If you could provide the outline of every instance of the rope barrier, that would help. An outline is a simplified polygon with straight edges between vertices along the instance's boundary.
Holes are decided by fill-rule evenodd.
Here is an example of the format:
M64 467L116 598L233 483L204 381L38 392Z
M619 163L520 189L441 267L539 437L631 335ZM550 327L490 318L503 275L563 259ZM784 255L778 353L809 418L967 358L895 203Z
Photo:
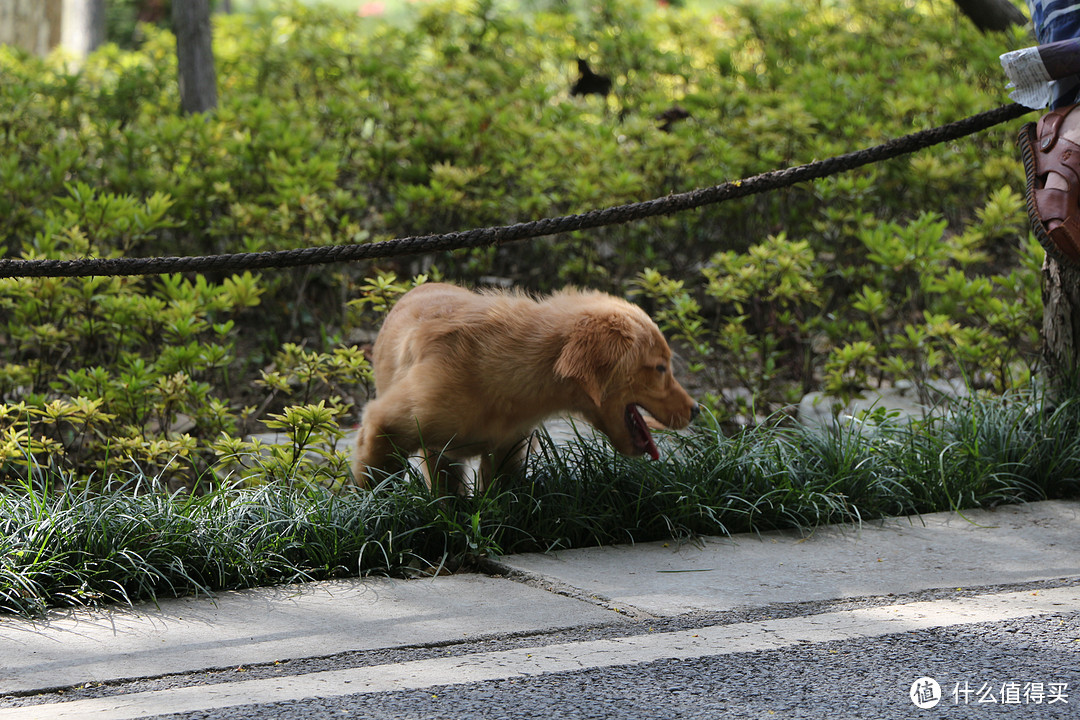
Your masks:
M774 190L900 156L979 132L1029 113L1032 109L1013 103L941 126L917 132L865 149L802 165L760 174L749 178L645 201L516 224L440 234L407 237L362 244L339 245L257 253L147 258L89 258L73 260L0 260L0 278L115 276L153 275L183 272L217 272L305 266L395 257L497 245L567 232L629 222L683 211Z

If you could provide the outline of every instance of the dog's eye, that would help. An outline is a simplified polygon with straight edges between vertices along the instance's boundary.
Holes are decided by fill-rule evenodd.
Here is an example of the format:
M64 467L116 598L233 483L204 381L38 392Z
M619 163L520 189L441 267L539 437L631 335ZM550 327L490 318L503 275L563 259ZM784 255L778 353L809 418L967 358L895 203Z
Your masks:
M655 369L659 372L663 373L667 372L667 365L665 364L658 364Z

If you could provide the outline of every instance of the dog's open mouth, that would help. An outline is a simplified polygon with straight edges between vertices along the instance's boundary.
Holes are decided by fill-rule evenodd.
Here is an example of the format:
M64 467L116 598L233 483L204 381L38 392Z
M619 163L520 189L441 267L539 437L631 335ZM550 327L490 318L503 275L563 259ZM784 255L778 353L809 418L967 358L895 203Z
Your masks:
M636 449L649 456L653 461L658 460L660 455L649 428L637 405L631 404L626 407L625 414L625 420L632 441Z

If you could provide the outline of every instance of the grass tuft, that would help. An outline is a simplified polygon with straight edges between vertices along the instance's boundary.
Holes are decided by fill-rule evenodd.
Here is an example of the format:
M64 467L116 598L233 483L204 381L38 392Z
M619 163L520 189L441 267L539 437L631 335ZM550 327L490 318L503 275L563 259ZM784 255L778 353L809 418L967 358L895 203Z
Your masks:
M703 417L690 433L660 435L663 460L652 462L619 456L584 428L568 443L557 445L545 434L521 478L477 497L434 498L413 467L387 479L376 490L335 493L314 485L278 482L247 488L220 488L202 495L161 493L153 479L134 478L123 491L105 493L71 487L39 473L32 482L0 487L0 612L39 615L49 607L143 600L271 584L371 574L405 575L461 566L486 555L787 528L811 528L821 524L1075 496L1080 495L1080 400L1071 399L1047 409L1036 395L1017 393L1004 397L973 396L924 421L904 421L878 416L824 431L769 423L725 437L714 418Z

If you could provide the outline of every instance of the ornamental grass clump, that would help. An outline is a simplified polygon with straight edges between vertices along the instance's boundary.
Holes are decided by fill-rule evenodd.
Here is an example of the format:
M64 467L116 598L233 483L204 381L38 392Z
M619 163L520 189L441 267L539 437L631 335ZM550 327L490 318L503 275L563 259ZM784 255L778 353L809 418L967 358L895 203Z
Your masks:
M201 494L161 492L153 479L135 474L109 479L121 491L101 492L39 471L32 482L0 488L0 611L40 615L48 606L125 602L270 584L376 574L403 576L473 568L484 558L509 553L750 532L812 528L827 523L867 522L886 516L955 510L1078 495L1080 491L1080 402L1071 399L1049 408L1038 395L1016 393L1001 397L979 394L927 419L902 419L880 411L821 430L770 422L726 436L715 416L705 415L691 431L659 434L662 459L656 462L619 456L583 426L570 440L558 443L543 435L523 474L477 496L433 497L418 467L411 464L370 491L351 489L335 492L317 483L277 480L253 486L217 486Z

